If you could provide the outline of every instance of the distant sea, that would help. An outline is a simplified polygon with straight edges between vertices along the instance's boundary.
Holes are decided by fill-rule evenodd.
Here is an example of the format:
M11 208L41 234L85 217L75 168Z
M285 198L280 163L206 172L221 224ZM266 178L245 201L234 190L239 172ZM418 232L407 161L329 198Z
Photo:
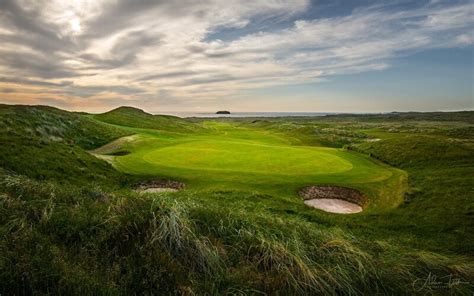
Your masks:
M174 115L183 118L195 117L204 118L210 118L229 117L233 118L246 117L298 117L319 116L323 116L331 114L338 114L336 113L310 112L237 112L229 114L220 114L200 112L153 112L153 114Z

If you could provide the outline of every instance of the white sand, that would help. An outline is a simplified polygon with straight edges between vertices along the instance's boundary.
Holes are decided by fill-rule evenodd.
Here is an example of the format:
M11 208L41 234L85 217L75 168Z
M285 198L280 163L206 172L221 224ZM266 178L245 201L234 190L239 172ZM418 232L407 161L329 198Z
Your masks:
M151 187L153 188L148 188L140 191L142 192L151 193L168 192L177 192L178 190L174 188L161 188Z
M313 199L303 201L307 205L327 212L344 214L357 213L363 211L362 207L358 205L344 200L338 199L329 199L322 198L318 199Z

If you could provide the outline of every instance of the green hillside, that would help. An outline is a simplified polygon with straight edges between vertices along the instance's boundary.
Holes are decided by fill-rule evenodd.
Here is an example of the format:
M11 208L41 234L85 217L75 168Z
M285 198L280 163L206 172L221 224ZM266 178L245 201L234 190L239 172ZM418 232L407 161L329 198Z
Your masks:
M392 165L399 167L408 172L410 179L410 192L405 198L405 202L402 207L379 222L387 228L396 229L396 232L410 233L415 237L424 237L424 244L429 244L439 251L448 249L457 253L474 255L474 239L466 239L474 236L474 202L473 198L474 178L474 139L456 138L439 135L438 131L433 134L406 134L402 133L396 137L390 136L382 141L359 144L354 149L361 151ZM449 129L444 132L450 134ZM457 127L450 130L458 130Z
M53 180L63 183L112 183L121 178L122 174L117 173L112 167L103 161L99 160L86 151L102 145L116 138L130 134L131 133L122 129L114 128L80 115L45 106L22 106L0 105L0 161L2 168L8 170L40 180Z
M111 111L93 116L94 119L111 124L129 127L161 130L173 132L193 132L202 130L202 128L198 125L181 118L173 116L161 115L153 115L136 108L130 107L119 107Z

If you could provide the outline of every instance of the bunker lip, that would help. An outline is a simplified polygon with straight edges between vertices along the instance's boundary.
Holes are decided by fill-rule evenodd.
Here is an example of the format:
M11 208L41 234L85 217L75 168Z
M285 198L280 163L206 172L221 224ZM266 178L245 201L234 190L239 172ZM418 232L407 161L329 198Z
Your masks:
M172 180L168 180L160 179L158 180L154 180L142 182L136 186L136 191L148 193L167 192L174 192L185 189L185 184L177 181Z
M345 214L361 212L367 201L367 198L361 193L358 190L350 188L337 186L325 185L317 186L317 185L304 187L298 191L299 196L303 198L305 204L328 212Z

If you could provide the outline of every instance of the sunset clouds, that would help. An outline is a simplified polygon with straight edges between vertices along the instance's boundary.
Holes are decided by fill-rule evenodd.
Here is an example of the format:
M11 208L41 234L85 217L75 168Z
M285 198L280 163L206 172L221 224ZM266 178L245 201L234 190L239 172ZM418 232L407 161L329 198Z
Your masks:
M192 107L214 107L249 96L248 92L284 85L297 85L307 83L323 83L339 75L383 71L393 66L393 59L430 49L472 47L474 22L472 1L417 1L412 5L401 5L397 2L375 2L351 9L349 13L335 11L326 15L318 14L318 2L270 0L254 1L151 1L106 0L102 1L25 1L1 0L0 5L0 101L7 103L35 103L50 104L69 109L101 110L120 105L133 105L154 110L164 109L175 110ZM321 6L321 11L331 10L326 7Z

